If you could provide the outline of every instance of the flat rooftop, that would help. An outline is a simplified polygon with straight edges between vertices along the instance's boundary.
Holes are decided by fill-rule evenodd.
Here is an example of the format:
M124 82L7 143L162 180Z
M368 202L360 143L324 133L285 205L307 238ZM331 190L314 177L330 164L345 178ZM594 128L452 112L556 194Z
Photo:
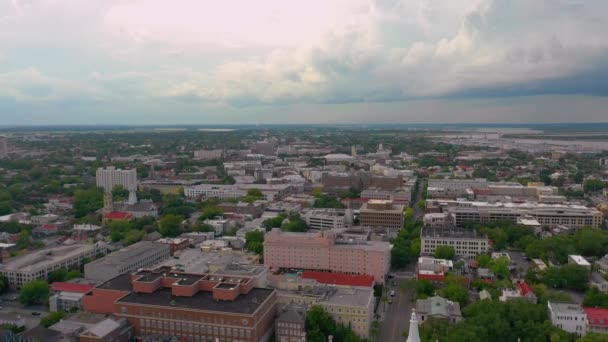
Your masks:
M95 248L95 246L90 244L76 244L72 245L65 245L49 247L29 252L26 254L12 258L7 259L0 265L0 269L20 271L29 271L33 269L43 268L47 265L58 263L65 259L70 259Z
M421 237L438 237L472 239L472 238L483 239L487 239L487 236L478 233L474 230L460 229L436 228L432 228L424 227L421 231Z
M570 303L560 302L549 301L548 304L552 311L556 313L569 314L585 314L585 313L581 306L577 304Z
M225 313L232 313L249 315L254 313L258 308L275 290L271 289L255 288L247 294L242 294L232 301L218 301L213 298L213 292L201 291L190 297L181 297L173 296L171 289L166 288L158 290L153 293L131 293L117 301L120 303L124 303L188 309L198 310L213 311Z

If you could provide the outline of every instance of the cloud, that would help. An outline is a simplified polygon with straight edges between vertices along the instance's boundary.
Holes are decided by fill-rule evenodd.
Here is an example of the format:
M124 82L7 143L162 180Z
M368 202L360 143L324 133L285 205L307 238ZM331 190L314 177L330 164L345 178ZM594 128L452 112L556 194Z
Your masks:
M330 110L336 105L413 101L447 99L490 99L551 95L607 95L608 43L605 34L608 23L608 2L601 0L457 0L443 1L421 0L313 0L304 2L292 0L241 1L159 0L102 0L80 1L42 0L11 0L0 4L0 96L20 104L71 101L92 102L86 110L103 112L102 107L117 103L140 110L153 106L191 113L223 110L244 116L273 108L313 105Z

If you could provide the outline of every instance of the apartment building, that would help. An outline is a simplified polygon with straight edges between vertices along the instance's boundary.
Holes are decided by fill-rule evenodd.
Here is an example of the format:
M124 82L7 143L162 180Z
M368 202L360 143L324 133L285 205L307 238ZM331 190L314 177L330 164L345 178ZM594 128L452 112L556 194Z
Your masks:
M97 281L105 281L115 277L126 272L137 270L141 268L151 267L169 258L171 254L171 248L169 244L165 244L146 241L140 241L108 255L85 265L84 270L86 279Z
M570 333L573 333L579 336L584 336L587 331L587 317L586 313L580 305L578 304L550 301L547 302L550 319L553 325Z
M152 270L141 270L133 274L123 274L105 282L83 297L83 307L85 311L125 318L133 328L133 335L137 337L153 336L173 336L185 341L223 341L266 342L271 338L276 312L276 289L256 288L252 278L244 276L235 276L220 274L196 274L176 271L167 266Z
M23 255L4 260L0 268L0 273L4 275L8 278L10 287L19 290L24 284L37 279L47 279L49 273L60 268L80 267L85 258L92 259L99 255L106 255L108 246L104 243L97 243L95 244L81 244L65 245L48 247L33 251Z
M487 236L478 233L472 230L440 228L432 228L424 227L421 231L421 253L424 255L434 255L437 247L445 245L453 247L457 256L461 256L469 258L473 258L478 255L487 252L490 247L490 242Z
M120 185L129 190L136 190L138 182L137 179L137 171L133 169L126 170L118 169L112 166L105 168L98 168L96 172L96 183L98 187L102 187L106 192L111 192L115 186Z
M360 211L360 222L361 226L376 227L388 228L398 230L402 228L404 224L404 206L399 204L395 204L391 201L381 200L370 200L361 206Z
M353 212L349 209L330 209L325 208L321 209L307 209L301 212L301 216L306 222L308 226L312 229L326 230L348 228L352 226L353 222Z
M289 269L314 270L352 274L361 274L372 275L377 283L384 283L384 276L388 273L390 264L390 246L389 242L373 241L353 241L349 239L344 239L338 234L332 231L324 231L312 233L287 233L278 229L274 229L265 235L264 250L264 263L271 268L282 269Z
M603 220L603 215L597 209L575 204L549 204L524 202L526 203L498 202L494 203L471 201L436 201L430 205L440 207L443 212L449 213L453 222L457 226L461 226L466 222L471 222L488 223L500 221L510 221L516 223L518 218L525 217L533 218L544 227L554 227L562 225L572 228L580 228L585 226L589 226L595 228L600 228Z

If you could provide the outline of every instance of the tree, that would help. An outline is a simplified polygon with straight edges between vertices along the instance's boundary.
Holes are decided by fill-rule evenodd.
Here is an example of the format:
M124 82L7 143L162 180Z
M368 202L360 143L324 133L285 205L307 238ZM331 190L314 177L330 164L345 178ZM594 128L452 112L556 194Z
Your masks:
M7 292L9 288L9 281L7 277L5 275L1 274L0 275L0 294Z
M49 287L48 283L44 280L34 280L23 285L21 289L19 299L22 304L28 305L37 304L41 304L45 303L48 299L49 295Z
M67 269L62 267L49 273L48 276L48 281L49 283L60 282L67 280L68 276L68 271Z
M498 278L499 279L508 279L509 277L509 268L510 260L507 258L503 256L500 257L492 260L490 264L490 269Z
M216 206L210 206L206 208L205 208L202 213L198 220L203 221L210 219L214 219L217 217L222 216L224 212L223 211L222 209Z
M321 194L315 201L313 205L314 208L333 208L342 209L346 207L341 203L341 201L334 197L325 194Z
M76 218L79 218L87 215L103 207L103 191L99 188L91 188L89 189L80 189L75 191L74 196L74 214Z
M183 219L182 217L175 215L169 214L162 217L159 221L159 232L165 237L175 237L179 235L181 231L181 226Z
M29 247L30 245L30 233L28 230L22 229L19 235L19 239L17 241L17 246L22 249L25 249Z
M608 309L608 294L605 294L599 291L598 287L593 287L587 291L583 302L583 306L588 307L597 307L604 308Z
M585 192L597 192L602 190L605 186L605 185L602 180L593 178L595 179L590 179L586 180L584 184L584 188Z
M274 228L280 228L283 222L287 217L287 215L282 213L275 217L274 218L266 219L262 224L266 230L267 231L269 231Z
M283 231L290 232L306 232L309 228L305 221L297 214L289 216L289 222L285 223L281 228Z
M252 189L248 189L247 194L243 199L244 202L251 203L260 200L264 197L263 193L259 189L255 188L250 188Z
M61 311L56 311L58 312L53 312L48 315L49 316L43 317L40 321L40 325L41 325L46 328L47 328L55 324L65 317L65 312Z
M589 278L589 270L581 266L574 264L568 264L560 267L552 267L543 273L542 282L549 287L558 288L564 288L582 291L587 289Z
M251 231L246 233L245 237L246 241L246 245L247 249L259 255L263 255L263 250L264 244L263 246L264 238L264 232L256 230L255 231Z
M424 279L422 280L418 280L416 283L416 289L417 297L420 298L426 298L434 295L435 289L435 288L432 282L428 280Z
M468 281L466 277L452 275L448 275L445 279L445 284L444 288L440 291L440 295L452 301L459 302L462 308L466 305L468 301L468 290L467 285Z
M435 257L439 259L444 259L451 260L453 259L455 255L455 251L454 247L446 245L443 245L436 247L435 253Z
M128 190L121 185L116 185L112 190L112 197L114 201L123 201L127 199L128 199L129 194L129 190Z

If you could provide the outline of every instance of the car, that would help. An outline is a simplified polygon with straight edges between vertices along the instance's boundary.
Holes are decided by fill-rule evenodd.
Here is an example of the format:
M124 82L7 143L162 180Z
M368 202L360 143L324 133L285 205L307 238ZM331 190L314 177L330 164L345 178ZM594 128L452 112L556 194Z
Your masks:
M392 304L393 302L393 300L389 298L388 300L388 304Z
M394 276L391 274L389 274L387 275L388 279L392 279Z
M42 314L39 312L32 312L32 314L31 312L32 316L39 316Z
M391 296L395 296L396 294L394 290L391 290L390 295Z

